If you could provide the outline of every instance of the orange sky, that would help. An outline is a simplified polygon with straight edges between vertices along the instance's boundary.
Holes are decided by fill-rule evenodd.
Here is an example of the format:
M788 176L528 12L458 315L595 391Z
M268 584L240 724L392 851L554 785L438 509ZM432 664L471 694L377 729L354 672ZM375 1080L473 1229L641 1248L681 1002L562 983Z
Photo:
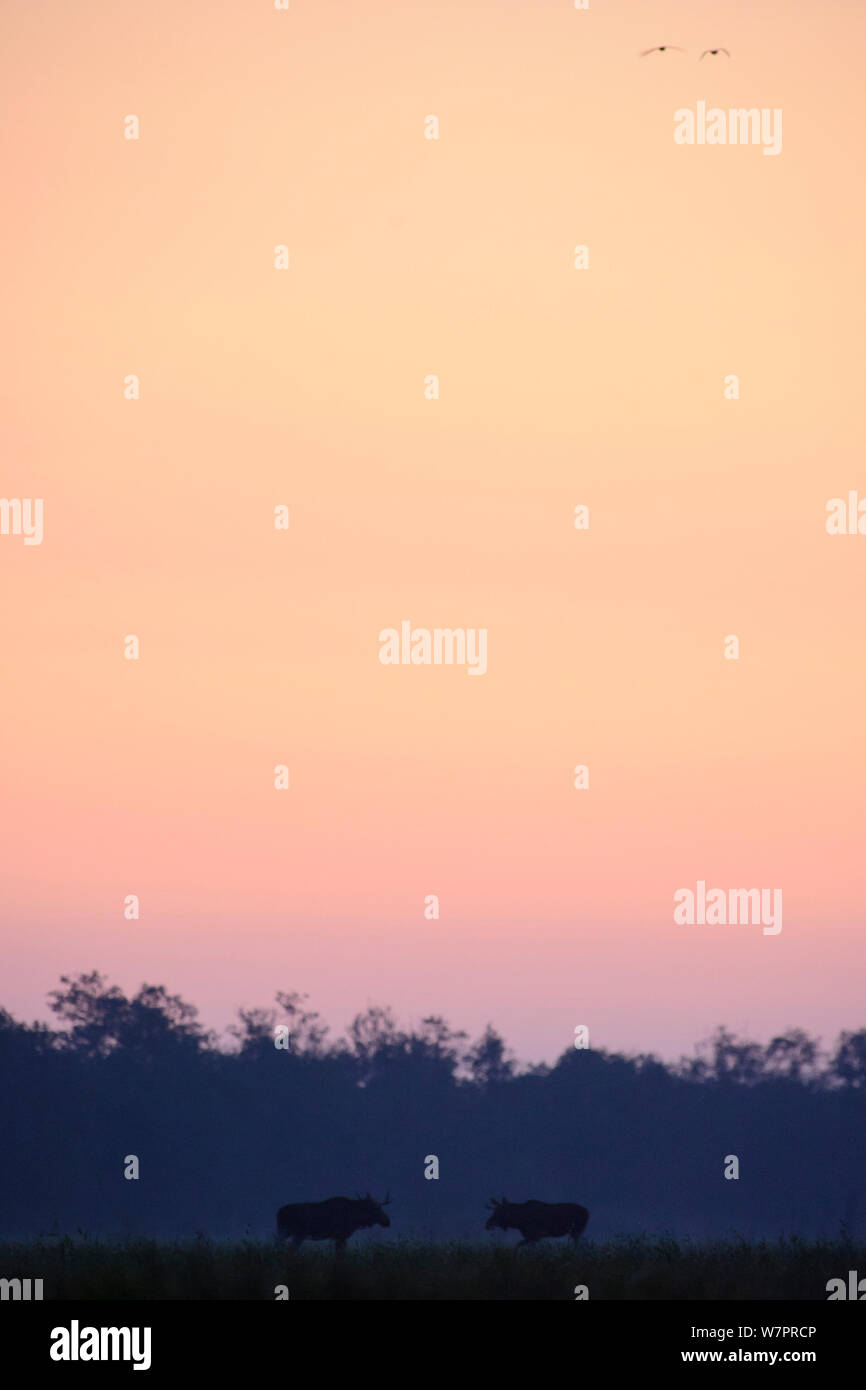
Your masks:
M0 495L44 498L43 544L0 535L0 727L4 965L0 1004L32 1018L61 974L98 967L130 991L147 979L186 995L215 1027L281 989L303 989L337 1031L366 1003L391 1003L405 1023L434 1011L475 1032L492 1019L523 1058L555 1058L583 1022L596 1045L678 1054L722 1022L764 1038L790 1023L825 1036L863 1025L866 755L862 604L866 537L826 535L826 500L866 488L861 404L865 9L856 3L571 3L293 0L287 14L260 0L49 7L18 0L3 6L6 326L0 345L4 432ZM783 888L784 930L674 925L673 892L696 884ZM407 619L417 626L488 629L488 672L380 664L378 633ZM674 144L674 110L707 105L783 109L783 152ZM277 503L291 507L289 532L272 528ZM273 790L275 764L290 766L290 790ZM590 766L590 790L573 790L575 764ZM122 659L128 633L141 637L140 661ZM127 374L140 375L141 400L123 399ZM128 893L141 897L140 921L122 917ZM722 658L728 633L740 636L740 661ZM424 920L424 897L440 895L440 920ZM573 529L576 504L590 506L590 530ZM574 245L589 246L589 270L573 269ZM289 245L289 271L272 268L278 243ZM740 376L740 400L723 398L727 374ZM139 141L122 138L128 113L141 121ZM700 50L721 44L732 57L697 61ZM440 400L424 399L429 373L440 376ZM439 116L440 139L423 138L427 115ZM636 57L657 42L688 51Z

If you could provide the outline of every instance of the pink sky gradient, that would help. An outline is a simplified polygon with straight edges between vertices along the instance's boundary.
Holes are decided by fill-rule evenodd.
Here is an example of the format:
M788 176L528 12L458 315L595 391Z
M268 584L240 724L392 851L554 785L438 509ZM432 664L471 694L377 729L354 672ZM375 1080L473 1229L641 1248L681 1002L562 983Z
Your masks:
M34 6L21 0L3 8L6 322L0 363L4 432L0 496L45 498L43 545L0 535L0 719L3 971L0 1004L22 1017L40 1016L60 974L98 968L130 992L145 980L185 995L213 1027L282 990L303 990L337 1032L367 1003L391 1003L404 1024L435 1012L475 1034L492 1020L521 1058L553 1060L585 1023L595 1046L679 1055L722 1022L763 1039L794 1024L823 1036L866 1025L862 983L866 952L864 538L827 536L825 502L865 486L862 392L864 8L849 4L565 3L300 3L280 14L266 3ZM380 665L378 632L401 623L488 629L488 674ZM674 110L697 103L783 109L784 152L674 145ZM701 879L716 887L782 887L784 928L675 926L673 892ZM688 52L636 58L653 43L680 43ZM590 765L590 791L572 789L576 763ZM141 637L141 660L123 660L125 634ZM126 374L141 376L141 400L123 400ZM272 789L276 763L290 766L290 791ZM724 44L733 57L697 63L701 49ZM290 271L273 270L275 244L290 246ZM289 532L272 528L277 503L291 506ZM590 270L572 269L575 244L590 246ZM140 116L140 141L122 139L126 114ZM722 659L727 633L740 636L740 661ZM723 399L727 373L741 377L741 400ZM141 920L122 917L128 893L141 896ZM590 531L573 529L576 504L590 506ZM426 374L440 375L441 399L424 399ZM441 121L439 141L423 139L428 113ZM441 898L440 920L423 917L429 893Z

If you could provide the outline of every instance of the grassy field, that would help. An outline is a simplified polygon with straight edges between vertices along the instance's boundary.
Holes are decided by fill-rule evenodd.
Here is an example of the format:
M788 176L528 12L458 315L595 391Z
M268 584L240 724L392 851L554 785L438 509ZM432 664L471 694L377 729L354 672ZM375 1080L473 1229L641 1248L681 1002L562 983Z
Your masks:
M392 1241L351 1246L338 1258L329 1246L304 1246L298 1253L269 1242L218 1243L202 1238L178 1243L152 1240L100 1241L88 1238L0 1243L0 1278L43 1278L45 1299L56 1300L274 1300L276 1285L287 1285L290 1299L347 1300L574 1300L576 1284L586 1285L592 1300L826 1300L826 1282L856 1268L866 1273L866 1245L847 1241L712 1242L695 1243L643 1236L600 1244L549 1242L520 1250L498 1243Z

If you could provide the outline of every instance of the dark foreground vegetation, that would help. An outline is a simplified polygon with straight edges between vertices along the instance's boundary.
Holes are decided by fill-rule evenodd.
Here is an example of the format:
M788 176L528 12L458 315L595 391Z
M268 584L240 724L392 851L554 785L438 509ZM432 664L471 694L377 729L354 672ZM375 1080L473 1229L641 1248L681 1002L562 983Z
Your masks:
M406 1031L386 1008L368 1008L334 1041L299 994L279 993L273 1008L244 1010L224 1040L203 1029L193 1006L153 985L129 997L95 973L63 979L50 998L57 1026L19 1023L0 1008L0 1236L28 1239L86 1232L114 1238L271 1238L280 1206L366 1193L391 1194L389 1239L483 1240L489 1198L582 1204L591 1213L585 1239L602 1242L623 1231L669 1232L678 1238L866 1238L866 1030L844 1033L827 1049L796 1028L762 1045L720 1030L692 1056L675 1063L574 1047L568 1038L555 1065L518 1065L492 1027L474 1042L436 1016ZM515 1277L552 1288L572 1266L569 1255L529 1253L541 1263L512 1266L509 1255L448 1246L448 1252L352 1253L342 1272L302 1249L298 1294L338 1278L399 1287L403 1260L434 1288L508 1288ZM647 1279L661 1289L680 1277L697 1289L720 1281L741 1298L764 1257L694 1254L649 1260ZM231 1258L192 1245L169 1260L167 1279L199 1258L216 1284L270 1279L275 1255L255 1245L235 1247ZM642 1260L614 1257L607 1245L598 1268L599 1296L618 1296L641 1283ZM169 1246L135 1245L136 1260L116 1259L129 1280L161 1267ZM105 1252L91 1256L110 1287ZM90 1245L75 1255L84 1278ZM779 1269L803 1270L802 1253ZM809 1293L817 1273L808 1272L801 1287Z
M432 1243L405 1241L356 1244L339 1257L327 1246L291 1251L267 1242L214 1243L202 1238L187 1242L128 1241L110 1242L66 1238L55 1242L0 1243L0 1268L26 1278L43 1278L45 1300L275 1300L279 1295L290 1300L575 1300L577 1286L585 1286L589 1300L827 1300L827 1280L846 1277L850 1268L866 1271L866 1243L792 1241L680 1243L670 1238L629 1238L598 1244L545 1243L519 1250L496 1241Z

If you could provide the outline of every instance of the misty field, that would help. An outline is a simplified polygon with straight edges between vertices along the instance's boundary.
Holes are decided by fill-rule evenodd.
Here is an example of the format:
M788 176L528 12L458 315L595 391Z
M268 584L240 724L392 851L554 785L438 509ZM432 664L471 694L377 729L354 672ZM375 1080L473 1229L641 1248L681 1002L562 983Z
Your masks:
M503 1243L394 1241L356 1244L339 1257L327 1246L306 1246L297 1252L266 1241L214 1242L202 1237L182 1242L147 1240L103 1241L86 1238L0 1243L0 1277L43 1278L45 1300L275 1300L277 1285L287 1286L289 1299L346 1300L574 1300L576 1285L586 1285L592 1300L827 1300L826 1283L856 1268L866 1272L866 1244L847 1240L752 1242L733 1240L700 1243L642 1236L571 1248L567 1243L549 1242L521 1249Z

